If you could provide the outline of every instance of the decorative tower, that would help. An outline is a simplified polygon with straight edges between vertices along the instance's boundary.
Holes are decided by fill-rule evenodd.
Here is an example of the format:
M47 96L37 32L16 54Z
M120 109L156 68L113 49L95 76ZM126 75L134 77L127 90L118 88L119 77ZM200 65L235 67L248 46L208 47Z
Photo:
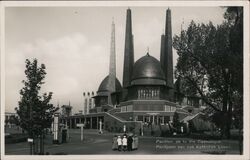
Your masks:
M126 89L130 84L131 79L132 75L133 68L134 62L134 50L133 41L132 26L131 9L127 9L126 24L125 42L124 58L123 75L123 89L124 87L123 94L123 100L125 100L127 96L127 89Z
M166 58L165 51L165 36L163 33L161 36L161 41L160 56L160 60L161 66L163 70L165 75L166 75L166 67L167 69L166 64L167 66L166 62L166 60L165 56Z
M161 65L166 77L166 82L168 90L167 92L167 96L168 100L173 101L174 99L174 93L173 74L173 61L172 42L172 35L171 16L171 10L168 8L166 12L166 16L165 33L165 37L163 34L161 37L161 52L160 59Z
M111 41L110 52L110 56L109 73L109 81L108 79L109 93L110 91L108 98L108 104L111 105L112 105L111 93L115 92L116 90L115 86L116 86L116 57L115 39L115 27L114 20L112 20L111 31Z

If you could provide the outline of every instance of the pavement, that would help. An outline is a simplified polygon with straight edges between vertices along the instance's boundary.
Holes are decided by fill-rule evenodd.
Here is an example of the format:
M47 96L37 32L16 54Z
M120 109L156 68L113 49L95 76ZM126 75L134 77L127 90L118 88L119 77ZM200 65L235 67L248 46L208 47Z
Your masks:
M70 135L70 141L67 143L56 145L58 144L52 144L52 135L47 135L45 141L45 153L48 152L53 155L57 154L82 155L96 155L100 154L113 155L133 154L137 155L166 154L235 154L239 154L239 146L238 141L232 140L220 140L215 141L211 140L207 141L203 140L196 140L188 138L174 138L152 137L145 137L139 136L139 146L137 150L131 151L121 152L112 150L112 139L114 135L120 133L114 133L104 132L103 134L99 134L97 130L84 130L84 139L82 142L80 139L80 129L73 129L69 131ZM26 142L20 142L22 143L8 144L5 145L5 155L29 155L29 144Z

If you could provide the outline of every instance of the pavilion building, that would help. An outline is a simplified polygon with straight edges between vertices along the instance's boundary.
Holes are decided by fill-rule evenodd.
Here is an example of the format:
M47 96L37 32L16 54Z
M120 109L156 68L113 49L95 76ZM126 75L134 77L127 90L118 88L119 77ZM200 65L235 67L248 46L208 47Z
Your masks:
M123 80L122 85L116 77L116 64L115 41L115 25L113 21L111 27L111 43L110 58L109 73L101 82L96 95L93 96L95 104L94 108L89 109L89 113L82 116L72 116L67 119L62 119L62 123L68 123L72 124L81 123L85 123L87 128L93 128L98 129L102 125L101 127L109 131L122 132L125 125L128 131L139 133L145 123L156 126L162 124L169 124L173 119L174 112L177 112L182 119L193 114L193 113L189 111L193 106L178 101L183 101L185 95L183 95L179 92L177 92L179 86L174 84L173 73L173 63L172 40L171 9L166 9L166 17L165 34L161 35L160 61L155 58L148 52L142 57L135 62L134 61L134 38L132 30L132 16L131 9L127 9L126 22L124 55L123 74ZM186 106L189 106L189 110L185 110ZM72 125L71 128L77 125ZM181 97L179 99L175 97Z

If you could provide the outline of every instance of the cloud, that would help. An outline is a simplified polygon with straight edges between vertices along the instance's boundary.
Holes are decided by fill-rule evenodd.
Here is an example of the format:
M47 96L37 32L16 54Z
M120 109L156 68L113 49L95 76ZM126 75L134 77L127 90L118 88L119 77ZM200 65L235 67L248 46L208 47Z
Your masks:
M6 109L12 111L16 106L19 99L19 91L24 85L20 82L25 78L24 71L26 58L37 58L40 63L45 63L47 74L42 92L52 91L54 93L52 102L55 104L59 101L60 105L70 102L75 107L75 111L79 110L83 104L82 92L96 91L101 81L108 73L109 66L110 32L110 24L111 17L115 15L116 21L116 49L117 77L122 83L125 32L125 8L119 8L115 7L111 8L102 7L94 8L82 7L78 8L79 14L73 14L76 8L72 7L66 8L57 7L53 8L49 7L35 8L30 7L26 8L20 7L6 9L6 62ZM154 7L134 7L132 15L134 40L135 61L145 55L148 47L151 55L158 59L160 56L160 43L161 35L165 27L165 14L166 7L162 8ZM184 18L183 29L186 29L191 20L193 20L198 23L211 21L215 24L221 23L223 19L223 9L216 7L171 7L172 13L172 26L173 36L180 33L181 24ZM176 64L177 55L175 50L173 49L174 64Z
M42 88L42 92L47 92L51 91L54 93L53 98L53 102L68 103L68 101L73 100L71 105L76 105L76 110L80 107L82 99L81 95L83 91L91 91L97 88L101 79L107 75L108 71L108 58L109 52L105 51L105 47L98 44L89 43L87 38L82 33L73 33L73 34L50 40L44 39L38 39L33 43L26 43L20 44L17 48L6 50L6 104L11 105L6 108L12 108L16 106L19 99L19 91L23 86L21 81L25 79L24 71L25 69L25 59L30 59L37 58L39 63L45 63L47 75L45 80L46 82Z

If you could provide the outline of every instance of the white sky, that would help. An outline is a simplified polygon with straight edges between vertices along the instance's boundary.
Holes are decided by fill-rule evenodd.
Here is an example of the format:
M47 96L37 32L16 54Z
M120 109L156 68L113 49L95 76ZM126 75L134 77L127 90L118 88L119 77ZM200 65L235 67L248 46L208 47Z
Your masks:
M6 26L5 36L6 50L5 54L6 60L6 111L13 112L20 98L19 91L24 85L20 82L25 79L24 71L25 69L25 59L30 58L37 58L40 63L45 63L47 73L42 92L53 92L53 97L52 102L55 106L59 102L60 106L70 102L73 107L73 113L83 109L83 98L82 93L89 91L97 91L99 84L108 73L110 48L111 28L112 17L114 17L116 28L116 57L117 76L122 84L122 79L124 48L125 30L126 7L25 7L10 7L6 9L5 27ZM167 7L131 7L132 13L132 24L134 39L135 61L145 55L148 47L151 55L159 59L160 53L160 37L165 27L165 19ZM198 23L207 23L211 21L215 24L222 24L223 18L224 8L216 7L171 7L172 15L172 24L173 36L180 33L181 25L184 20L183 29L187 28L188 24L193 20ZM174 50L174 66L176 63L177 56Z

